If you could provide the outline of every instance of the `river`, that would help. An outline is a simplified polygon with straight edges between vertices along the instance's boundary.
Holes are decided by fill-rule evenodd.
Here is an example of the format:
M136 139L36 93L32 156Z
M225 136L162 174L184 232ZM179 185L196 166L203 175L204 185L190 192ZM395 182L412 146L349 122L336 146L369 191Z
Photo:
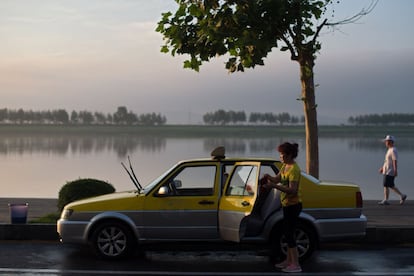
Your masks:
M225 145L227 156L273 157L278 158L278 154L275 149L278 144L285 141L297 142L300 146L298 164L305 169L305 142L303 137L251 138L155 138L137 135L103 135L99 136L83 135L52 135L2 134L0 137L1 197L57 198L60 188L69 181L81 178L94 178L107 181L113 185L117 191L130 190L134 188L128 176L122 167L120 162L126 162L129 156L141 184L145 185L180 160L201 157L209 157L211 150L218 145ZM320 179L348 182L358 184L361 188L364 199L373 199L378 200L382 198L382 176L377 172L383 161L386 149L380 137L357 137L326 138L322 137L319 140L320 166ZM414 138L405 138L395 141L399 152L399 175L396 179L397 187L409 196L414 194L414 186L411 182L410 160L414 160ZM391 194L391 200L397 200L396 194Z

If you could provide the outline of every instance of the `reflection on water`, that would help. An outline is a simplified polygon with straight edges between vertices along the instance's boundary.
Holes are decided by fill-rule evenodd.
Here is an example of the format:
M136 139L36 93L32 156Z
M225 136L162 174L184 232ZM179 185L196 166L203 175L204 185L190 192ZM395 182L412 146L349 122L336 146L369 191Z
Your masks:
M55 135L17 136L19 135L7 136L0 136L0 155L17 154L30 154L43 153L61 155L74 154L78 153L85 154L89 154L104 151L114 151L119 158L125 158L129 152L141 151L156 152L162 152L166 146L166 137L136 136L115 136L109 135L96 137L87 135L79 136L61 136ZM243 155L251 153L273 152L278 144L285 142L285 139L262 138L256 139L230 138L204 138L204 150L207 152L219 145L225 146L226 150L234 155ZM302 139L293 140L303 145L305 143L300 143Z
M138 150L143 151L158 152L164 150L166 142L165 138L161 138L145 136L113 136L109 135L103 136L91 136L87 135L79 136L44 135L26 136L15 135L11 136L6 136L2 135L0 138L0 155L21 154L30 154L43 153L60 155L75 154L79 153L84 154L89 154L104 151L112 151L116 153L119 158L125 158L128 152L133 152Z
M2 135L0 138L0 155L17 154L30 154L43 153L61 155L66 155L70 153L77 153L88 154L103 151L114 151L119 158L125 158L129 152L141 151L156 152L162 152L165 148L167 138L163 137L141 136L132 136L126 135L122 136L106 135L100 136L80 135L61 136L63 135L44 135L22 136L18 135L8 136ZM278 144L288 141L293 141L299 143L304 150L304 138L291 138L287 139L279 138L260 138L256 139L248 138L203 138L204 150L207 152L219 145L224 145L227 151L235 155L245 155L251 153L273 152ZM350 137L352 138L330 138L330 140L335 140L339 143L347 142L349 150L366 151L376 151L383 150L384 146L380 139L360 138ZM413 139L407 138L396 141L398 149L402 151L414 151L414 146Z
M267 154L274 155L276 147L280 144L287 141L293 141L303 146L304 143L302 138L297 138L292 140L292 138L287 139L275 138L259 138L255 139L235 138L205 138L204 141L204 149L207 153L209 151L218 145L221 145L225 147L227 152L231 153L232 155L247 156L245 155L253 156L264 155L262 154L269 155Z
M377 151L380 149L384 149L384 145L380 139L354 138L347 138L350 151L351 150ZM414 147L413 140L412 138L401 138L397 140L396 141L396 145L400 151L414 151Z
M146 135L118 135L108 134L97 136L90 135L34 134L29 136L20 134L0 134L0 165L3 171L0 185L3 197L49 197L56 198L59 190L66 182L79 178L91 177L107 181L113 184L118 191L134 188L119 163L130 156L141 183L148 183L179 160L198 157L209 157L212 149L218 146L225 146L227 156L279 157L276 151L277 145L286 141L296 142L301 146L297 162L305 169L305 137L236 138L180 138L154 137ZM361 187L365 199L380 199L382 195L382 176L377 172L382 163L386 149L380 138L358 137L327 138L321 137L319 141L320 169L320 178L357 183ZM403 137L395 143L400 153L399 172L396 185L405 193L414 195L414 189L411 184L411 162L414 158L414 138Z

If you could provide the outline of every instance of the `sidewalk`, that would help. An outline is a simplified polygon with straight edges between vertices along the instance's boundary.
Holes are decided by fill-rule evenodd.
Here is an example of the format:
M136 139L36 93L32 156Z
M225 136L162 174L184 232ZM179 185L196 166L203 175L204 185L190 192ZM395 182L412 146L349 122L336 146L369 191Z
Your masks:
M388 242L393 243L414 242L414 200L407 200L404 205L399 205L398 200L390 201L391 205L385 206L377 205L378 201L369 200L364 202L363 213L368 218L367 236L362 240L365 242ZM19 236L23 239L34 239L31 237L42 239L57 239L56 229L56 225L52 224L31 224L31 223L19 225L10 223L9 203L28 203L28 216L27 221L29 222L34 219L44 216L51 213L57 212L57 199L27 198L0 198L0 240L4 239L8 239L18 232L20 228L26 227L24 233ZM43 233L35 234L39 231Z
M389 205L385 206L381 205L377 205L380 200L376 201L371 200L367 201L364 201L363 214L367 217L368 221L368 227L409 227L414 228L414 200L406 200L404 205L400 205L398 200L391 200Z
M375 201L369 200L371 201L364 201L363 213L368 219L366 235L362 242L375 243L414 243L414 200L406 200L404 205L400 205L398 200L391 200L390 205L386 206L378 205L379 200Z

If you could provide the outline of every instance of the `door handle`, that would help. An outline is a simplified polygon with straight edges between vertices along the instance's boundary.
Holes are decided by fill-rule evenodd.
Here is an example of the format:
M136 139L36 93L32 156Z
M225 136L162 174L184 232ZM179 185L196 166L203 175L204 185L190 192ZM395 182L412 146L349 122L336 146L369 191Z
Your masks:
M246 207L250 205L251 204L247 201L244 201L240 204L242 204L242 206Z
M204 200L200 201L199 200L198 204L203 205L213 205L214 203L214 201Z

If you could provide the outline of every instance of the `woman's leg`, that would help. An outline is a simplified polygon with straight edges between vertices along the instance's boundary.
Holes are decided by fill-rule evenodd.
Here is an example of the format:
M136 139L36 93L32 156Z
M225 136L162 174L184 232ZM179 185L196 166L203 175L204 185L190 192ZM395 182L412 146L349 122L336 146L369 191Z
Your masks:
M297 248L296 241L295 233L297 224L298 217L302 209L302 205L300 203L295 205L289 206L283 208L284 212L285 228L285 236L288 244L287 257L287 261L290 265L299 266L299 260Z

